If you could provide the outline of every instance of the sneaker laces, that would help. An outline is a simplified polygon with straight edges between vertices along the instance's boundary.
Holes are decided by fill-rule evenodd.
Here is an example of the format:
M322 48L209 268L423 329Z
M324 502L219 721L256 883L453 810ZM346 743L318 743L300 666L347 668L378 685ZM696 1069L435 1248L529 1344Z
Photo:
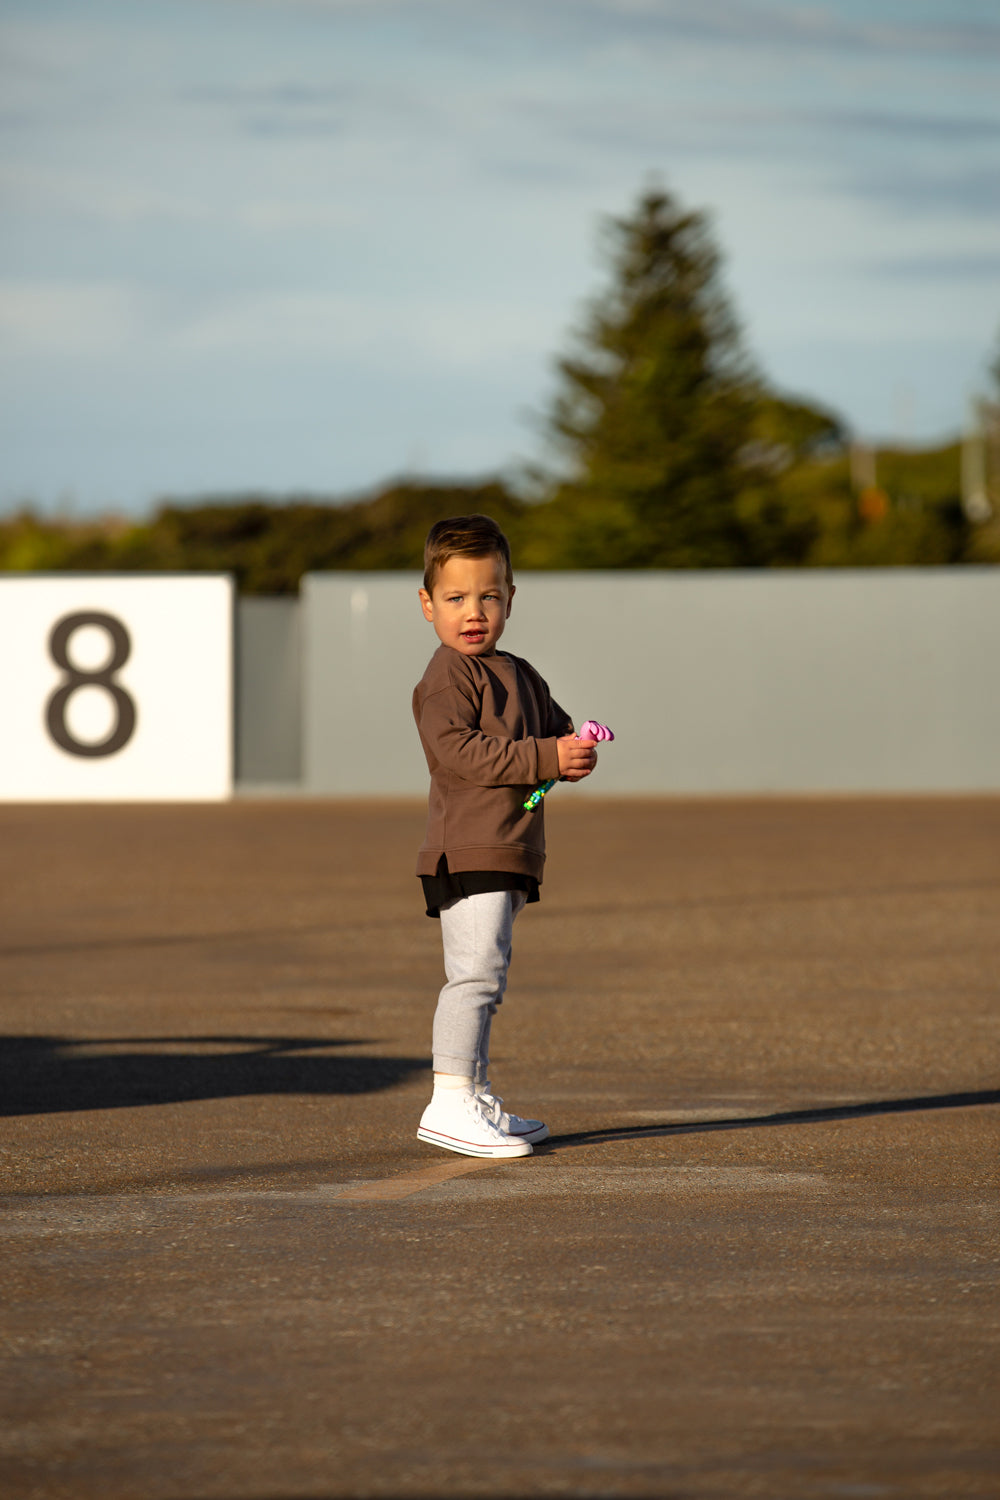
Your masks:
M502 1108L494 1113L494 1105L502 1105L502 1101L494 1099L492 1095L472 1094L466 1097L465 1106L467 1111L480 1122L501 1137L506 1137L508 1133L502 1123L503 1115Z
M476 1096L482 1106L488 1118L500 1129L507 1132L510 1122L510 1116L503 1110L503 1100L489 1092L484 1092Z

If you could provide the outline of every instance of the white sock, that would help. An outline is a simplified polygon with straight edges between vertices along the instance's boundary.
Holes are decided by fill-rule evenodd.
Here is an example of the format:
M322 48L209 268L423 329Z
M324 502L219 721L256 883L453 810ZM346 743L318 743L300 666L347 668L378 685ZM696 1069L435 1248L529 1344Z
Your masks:
M433 1077L433 1096L441 1100L456 1100L464 1094L468 1095L474 1093L474 1080L471 1076L434 1072Z

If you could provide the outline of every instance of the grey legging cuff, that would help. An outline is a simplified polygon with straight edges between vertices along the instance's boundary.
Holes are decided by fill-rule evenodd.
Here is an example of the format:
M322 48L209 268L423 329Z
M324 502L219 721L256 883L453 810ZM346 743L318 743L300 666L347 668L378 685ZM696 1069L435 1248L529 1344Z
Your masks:
M479 1083L488 1078L490 1031L493 1017L504 997L511 954L513 922L527 900L521 891L492 891L458 899L439 909L447 980L441 989L433 1023L433 1066L435 1071L473 1077Z

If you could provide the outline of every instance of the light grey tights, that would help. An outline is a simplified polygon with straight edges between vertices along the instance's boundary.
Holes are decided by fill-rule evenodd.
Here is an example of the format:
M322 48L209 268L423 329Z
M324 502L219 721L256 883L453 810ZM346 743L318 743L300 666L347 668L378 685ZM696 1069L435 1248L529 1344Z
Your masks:
M524 891L495 891L457 899L440 909L446 983L440 992L433 1024L433 1066L435 1072L469 1076L481 1083L488 1079L490 1033L492 1020L505 994L511 950L513 922L527 901Z

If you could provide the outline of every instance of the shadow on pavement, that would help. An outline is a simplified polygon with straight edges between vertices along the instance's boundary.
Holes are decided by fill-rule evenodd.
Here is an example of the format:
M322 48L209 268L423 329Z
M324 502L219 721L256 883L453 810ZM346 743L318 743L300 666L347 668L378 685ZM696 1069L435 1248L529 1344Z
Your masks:
M306 926L254 927L250 932L243 927L219 931L196 931L177 933L116 934L104 937L73 937L61 941L48 939L31 943L0 946L0 960L17 958L50 957L58 954L142 951L159 949L210 948L235 944L243 952L248 943L297 942L310 937L330 938L339 931L384 933L395 925L395 919L360 921L345 916Z
M0 1116L123 1108L252 1095L311 1094L362 1094L395 1087L415 1073L430 1071L430 1058L339 1055L334 1050L367 1045L363 1039L217 1036L78 1039L49 1036L0 1037Z
M786 1111L757 1116L740 1116L715 1120L710 1119L580 1132L554 1136L534 1149L539 1153L609 1141L651 1138L729 1130L828 1122L907 1112L1000 1104L1000 1089L994 1089L864 1102L853 1104Z

